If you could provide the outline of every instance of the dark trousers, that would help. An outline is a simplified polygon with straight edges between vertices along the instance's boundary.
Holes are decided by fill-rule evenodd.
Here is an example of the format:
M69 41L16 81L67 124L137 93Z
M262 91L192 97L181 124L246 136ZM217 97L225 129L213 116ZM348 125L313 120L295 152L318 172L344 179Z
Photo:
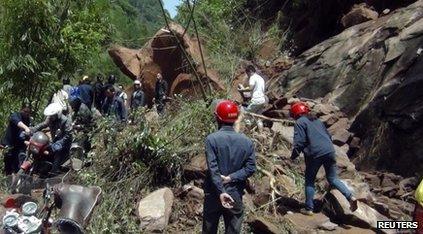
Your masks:
M54 153L54 158L52 167L51 171L54 173L55 173L59 172L60 166L69 159L69 156L70 146L68 147L66 147L61 150Z
M218 229L219 220L221 216L223 216L225 227L225 234L236 234L241 232L241 228L243 219L244 208L243 207L242 199L233 197L235 201L234 208L230 209L227 209L222 206L220 201L217 195L207 194L204 201L203 212L203 219L202 234L216 234Z
M10 175L10 174L18 172L20 166L25 159L26 156L24 147L14 147L4 154L4 171L6 175Z
M306 157L305 183L306 205L307 210L313 210L314 208L313 200L315 192L315 182L316 176L321 166L323 166L325 170L326 177L328 181L331 186L338 189L349 201L352 195L351 193L345 185L345 184L340 181L337 176L336 161L334 152L324 155L317 158L310 157Z
M162 115L164 114L165 104L165 100L162 98L157 98L156 100L157 104L156 102L157 106L157 110L158 114Z

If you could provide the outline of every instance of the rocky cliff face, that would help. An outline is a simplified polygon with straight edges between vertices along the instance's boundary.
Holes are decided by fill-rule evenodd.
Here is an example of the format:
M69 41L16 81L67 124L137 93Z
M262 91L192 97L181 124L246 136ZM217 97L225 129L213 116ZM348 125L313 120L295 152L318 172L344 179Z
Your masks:
M335 104L351 119L352 123L350 130L362 139L361 148L355 155L357 164L362 169L371 168L385 168L401 174L410 175L423 170L422 127L423 111L423 0L420 0L405 8L399 9L377 19L353 26L339 34L315 46L301 54L295 61L291 68L269 82L269 90L289 96L295 95L312 99L323 98L324 102Z

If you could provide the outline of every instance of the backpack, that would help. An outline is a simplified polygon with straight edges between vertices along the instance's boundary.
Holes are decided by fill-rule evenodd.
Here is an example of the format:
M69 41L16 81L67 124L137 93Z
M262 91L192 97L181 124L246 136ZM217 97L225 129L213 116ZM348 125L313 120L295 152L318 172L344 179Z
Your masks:
M73 86L75 87L70 88L69 96L69 100L71 101L75 100L80 97L80 88L77 86Z

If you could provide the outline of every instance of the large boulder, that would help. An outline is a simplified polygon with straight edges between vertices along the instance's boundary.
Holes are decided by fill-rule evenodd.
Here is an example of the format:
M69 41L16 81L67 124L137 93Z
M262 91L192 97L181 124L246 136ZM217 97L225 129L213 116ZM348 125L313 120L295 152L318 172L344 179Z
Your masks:
M364 228L369 228L376 229L377 225L377 221L389 221L390 219L385 216L381 214L377 211L364 203L358 201L358 209L353 212L350 209L350 205L347 199L337 190L332 190L326 194L325 199L325 212L337 222L342 223L348 224Z
M198 40L190 37L185 31L183 27L175 23L171 23L170 28L181 43L184 51L178 47L177 41L168 29L162 28L140 49L136 50L127 48L117 45L112 46L108 51L110 56L123 73L132 79L140 79L147 97L147 102L151 104L154 93L156 78L157 73L162 73L164 78L169 83L169 96L176 94L187 94L191 96L196 93L190 91L197 90L197 95L200 95L200 81L206 90L209 83L211 88L218 90L224 90L224 86L215 71L208 69L207 74L202 63ZM186 74L189 69L188 63L184 57L184 52L192 59L195 67L195 71L201 80L199 81L193 76Z
M170 215L171 214L174 197L171 189L167 188L163 188L153 192L144 198L139 202L137 210L137 214L140 219L141 223L141 227L147 231L152 232L161 232L165 229L168 224Z
M289 96L298 96L312 99L323 98L323 101L338 106L348 117L352 123L349 129L357 137L361 138L361 144L354 156L357 156L357 163L361 169L369 169L383 167L401 174L412 175L416 172L423 171L423 150L421 146L423 142L423 107L423 96L421 91L423 87L423 58L422 54L423 36L423 0L419 0L407 7L398 9L380 18L350 27L341 33L315 46L301 54L295 61L291 68L270 81L268 87L270 91Z

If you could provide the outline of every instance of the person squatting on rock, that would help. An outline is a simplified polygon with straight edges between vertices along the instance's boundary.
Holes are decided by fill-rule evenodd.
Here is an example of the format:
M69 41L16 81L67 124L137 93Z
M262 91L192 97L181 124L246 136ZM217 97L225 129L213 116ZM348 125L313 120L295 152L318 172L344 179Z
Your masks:
M292 104L290 114L296 121L294 128L294 141L293 150L290 159L295 160L303 151L306 165L305 174L305 185L306 205L305 209L301 209L301 213L308 215L313 215L314 204L313 200L315 192L315 179L320 167L323 166L325 170L327 181L328 179L329 184L339 190L347 199L350 203L350 207L352 211L357 210L357 201L356 199L349 190L337 177L336 170L337 171L335 150L332 143L331 137L323 123L312 114L310 112L310 109L305 103L299 102Z
M217 233L219 218L223 215L225 226L225 233L240 233L244 209L242 199L247 178L253 175L256 170L255 153L253 142L244 135L234 131L233 125L237 119L239 114L239 110L237 105L231 101L226 100L218 103L215 110L215 115L218 125L219 130L207 136L205 141L205 145L208 173L204 185L205 197L204 201L202 233Z
M130 106L131 110L134 110L140 107L144 107L145 105L145 94L142 89L141 84L142 83L138 80L135 80L133 86L134 84L134 90L131 97Z
M248 87L244 87L241 85L238 89L238 90L243 96L245 92L252 92L251 99L249 104L245 110L245 111L258 114L262 114L263 110L267 104L268 100L265 94L265 80L261 76L256 73L256 68L252 65L248 65L245 70L249 78L249 85ZM262 127L262 123L259 119L257 123L260 127Z
M165 105L165 100L167 95L168 89L168 84L166 80L164 80L161 73L158 73L157 75L157 79L155 87L155 100L157 107L157 112L161 115L165 114L164 113Z
M110 116L112 116L116 121L121 122L126 122L127 118L127 111L123 98L119 97L119 95L115 89L113 85L108 85L106 88L106 97L103 104L102 111L105 115Z
M69 158L69 153L73 137L72 136L72 123L70 118L62 114L62 106L57 103L51 103L45 108L44 113L46 117L45 121L36 126L32 130L32 132L40 131L48 127L50 131L52 138L52 142L47 148L47 152L54 154L54 160L51 173L59 173L60 166Z
M25 139L22 135L24 133L28 135L32 132L29 127L30 123L31 109L29 105L23 105L20 112L16 112L10 115L8 125L3 139L1 143L1 146L6 148L6 151L4 155L4 171L7 176L18 171L21 164L25 158L25 151L26 147L24 143Z

